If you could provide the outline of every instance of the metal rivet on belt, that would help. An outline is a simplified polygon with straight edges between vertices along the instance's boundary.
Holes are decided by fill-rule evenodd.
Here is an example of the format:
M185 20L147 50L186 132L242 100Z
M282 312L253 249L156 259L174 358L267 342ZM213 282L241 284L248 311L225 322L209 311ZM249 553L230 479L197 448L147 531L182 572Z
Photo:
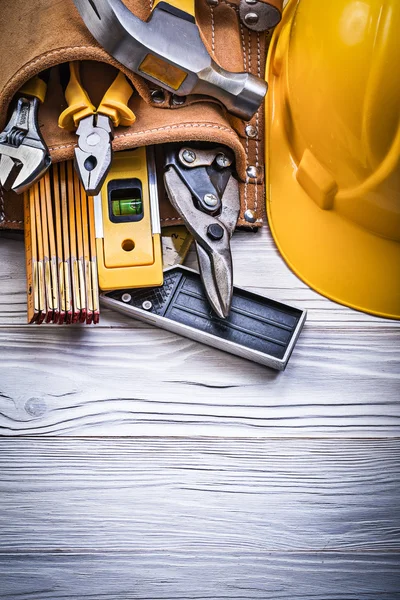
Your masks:
M258 170L256 166L251 165L247 167L246 172L248 177L252 179L256 179L258 175Z
M239 5L239 11L240 19L251 31L263 32L278 24L281 18L281 11L270 2L263 2L256 0L240 0Z
M246 14L244 18L245 23L249 25L253 25L257 23L259 19L258 13L250 12Z
M128 293L124 293L121 297L122 302L127 303L129 303L131 300L131 295Z
M258 134L258 132L257 128L251 125L247 125L245 129L245 131L246 135L250 138L256 138Z
M186 101L186 96L181 96L173 95L172 98L172 104L178 106L179 106L183 105Z
M256 222L257 219L255 211L251 210L252 209L247 209L244 214L244 217L247 222L252 223Z
M165 102L165 94L163 90L159 89L156 89L151 91L151 97L153 102L159 104Z

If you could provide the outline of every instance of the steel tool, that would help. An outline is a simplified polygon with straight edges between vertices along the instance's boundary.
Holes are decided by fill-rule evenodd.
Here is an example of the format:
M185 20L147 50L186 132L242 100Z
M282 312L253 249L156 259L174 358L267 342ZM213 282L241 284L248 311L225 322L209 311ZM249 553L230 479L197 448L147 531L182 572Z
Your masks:
M125 289L101 294L100 299L103 305L129 316L214 347L278 370L284 370L290 357L306 318L306 311L235 287L233 295L232 308L229 318L222 320L210 311L198 273L183 266L175 266L165 271L163 286L149 289Z
M7 190L11 189L18 194L24 192L46 172L51 163L49 152L41 134L38 122L38 112L39 106L44 100L46 93L49 70L41 74L35 76L18 91L18 98L11 117L6 127L0 135L0 184Z
M68 75L68 65L64 64L61 69L61 81L63 85L68 106L60 115L58 123L60 127L72 131L76 129L78 140L78 146L75 150L75 166L84 187L88 195L95 195L99 193L109 170L112 160L112 147L111 143L114 136L113 128L122 125L129 126L137 119L127 104L134 90L123 73L119 72L117 76L105 94L98 108L96 110L82 84L79 69L79 62L70 62Z
M144 22L131 13L121 0L74 0L75 5L89 30L102 47L121 63L134 72L178 96L185 96L195 94L211 97L221 102L229 112L248 121L258 109L267 91L266 82L248 73L234 73L225 70L216 63L209 54L202 40L193 16L172 6L167 2L160 2L153 11L148 22Z
M232 174L233 155L230 150L223 148L206 149L202 148L170 146L166 153L166 170L164 176L167 193L172 204L184 220L188 229L192 234L195 240L200 272L210 304L216 313L222 318L226 318L229 314L231 304L233 283L232 257L230 247L230 240L236 225L240 208L240 204L238 183Z

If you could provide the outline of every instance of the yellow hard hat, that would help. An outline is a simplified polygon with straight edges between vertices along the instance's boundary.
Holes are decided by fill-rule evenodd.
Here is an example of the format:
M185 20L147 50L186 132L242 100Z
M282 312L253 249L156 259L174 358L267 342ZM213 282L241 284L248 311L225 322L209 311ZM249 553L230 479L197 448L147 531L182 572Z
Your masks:
M295 273L316 291L342 304L380 316L400 319L400 0L290 0L271 41L266 76L269 83L266 106L267 211L273 236L284 258Z

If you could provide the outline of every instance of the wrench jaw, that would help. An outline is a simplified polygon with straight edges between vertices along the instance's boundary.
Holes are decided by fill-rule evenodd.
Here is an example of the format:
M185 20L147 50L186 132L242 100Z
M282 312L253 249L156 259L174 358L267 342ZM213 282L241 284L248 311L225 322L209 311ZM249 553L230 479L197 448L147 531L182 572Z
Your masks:
M9 122L0 136L0 184L7 190L11 190L19 194L25 191L45 174L51 163L49 152L40 132L37 119L39 104L38 97L20 97L17 102Z
M0 156L0 186L7 191L12 190L12 185L22 165L20 162L4 154Z
M110 120L107 116L100 114L95 115L90 115L80 121L77 131L78 141L78 145L75 149L75 167L78 173L87 194L91 196L95 196L99 193L104 182L112 162L112 147L111 142L113 138L113 129Z
M51 164L51 159L49 155L41 150L32 148L29 150L37 150L37 152L30 152L26 160L22 162L22 167L17 176L11 189L16 193L20 194L24 192L41 178L49 168Z
M0 146L0 153L1 157L0 166L0 183L5 190L11 190L18 194L25 192L28 188L41 178L50 166L51 160L48 153L39 148L30 147L21 145L18 149L11 147L4 147Z

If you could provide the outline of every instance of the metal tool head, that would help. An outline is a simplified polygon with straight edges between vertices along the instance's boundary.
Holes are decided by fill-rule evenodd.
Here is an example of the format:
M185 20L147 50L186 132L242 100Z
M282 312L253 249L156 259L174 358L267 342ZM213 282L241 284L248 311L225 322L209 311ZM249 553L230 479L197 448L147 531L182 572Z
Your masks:
M40 178L47 170L51 163L49 152L40 132L37 119L39 100L35 97L30 98L20 97L17 102L9 122L4 130L0 135L0 184L4 189L13 191L21 194Z
M195 94L212 97L220 101L228 111L248 121L259 108L268 89L265 81L248 73L236 73L226 71L213 60L202 41L199 30L192 16L174 8L166 2L162 2L153 10L151 18L147 23L136 17L121 0L74 0L75 5L89 30L100 45L104 48L116 59L132 71L178 96L185 96Z
M77 131L78 141L78 146L75 150L75 166L87 194L93 196L99 193L104 182L112 162L112 149L113 129L109 117L101 114L90 115L80 121Z
M51 162L50 156L42 149L26 146L20 146L18 153L12 148L7 148L0 144L0 184L4 189L13 191L19 194L25 191L39 179L41 178L50 166Z
M237 222L240 207L238 183L229 170L222 166L223 171L228 177L222 192L214 187L206 170L206 166L197 167L202 181L208 177L208 186L215 191L209 192L210 202L214 196L220 205L219 214L214 215L212 205L208 210L194 198L193 190L188 187L188 183L182 178L188 175L180 170L176 162L170 161L164 176L169 199L174 207L184 220L187 227L195 239L200 272L208 299L214 311L222 318L226 318L229 314L232 299L233 277L232 257L230 247L230 241ZM214 151L214 160L218 154L218 151ZM194 152L198 158L198 151Z

